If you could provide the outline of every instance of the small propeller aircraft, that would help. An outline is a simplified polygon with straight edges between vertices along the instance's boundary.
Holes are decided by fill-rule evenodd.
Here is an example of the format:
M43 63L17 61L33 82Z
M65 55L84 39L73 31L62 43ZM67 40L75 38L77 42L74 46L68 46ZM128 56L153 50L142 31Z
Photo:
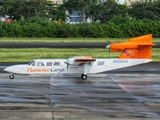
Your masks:
M132 66L145 63L152 61L152 48L155 44L152 43L152 36L153 35L149 34L147 35L141 36L129 39L128 42L113 43L105 47L107 48L113 52L116 52L121 51L121 55L117 58L107 59L100 59L92 58L92 56L77 56L72 58L62 59L36 59L27 64L19 65L14 65L6 68L3 70L9 72L12 74L8 77L11 79L15 78L13 74L37 75L42 75L49 74L47 75L58 74L76 74L76 73L80 74L82 79L85 80L87 79L87 75L92 74L103 72L126 67Z

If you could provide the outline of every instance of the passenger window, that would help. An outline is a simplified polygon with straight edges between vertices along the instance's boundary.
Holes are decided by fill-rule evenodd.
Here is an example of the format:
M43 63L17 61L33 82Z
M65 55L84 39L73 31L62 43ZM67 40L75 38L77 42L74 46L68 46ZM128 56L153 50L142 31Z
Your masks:
M104 61L98 61L98 66L103 65L104 65Z
M60 66L60 62L54 62L54 66Z
M37 66L45 66L43 62L39 62L38 61Z
M52 62L47 62L47 66L52 66Z

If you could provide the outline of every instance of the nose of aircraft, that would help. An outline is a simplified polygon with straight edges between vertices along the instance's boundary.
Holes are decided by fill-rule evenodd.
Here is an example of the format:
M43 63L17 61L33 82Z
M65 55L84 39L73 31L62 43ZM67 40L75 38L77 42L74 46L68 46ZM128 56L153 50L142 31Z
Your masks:
M8 67L3 70L5 71L9 71L7 70L8 68Z
M23 70L26 70L27 65L13 65L15 66L10 66L4 69L4 71L12 73L20 73L25 71Z
M6 68L3 70L7 72L12 72L10 73L14 72L15 69L14 68L16 67L12 66L11 66Z

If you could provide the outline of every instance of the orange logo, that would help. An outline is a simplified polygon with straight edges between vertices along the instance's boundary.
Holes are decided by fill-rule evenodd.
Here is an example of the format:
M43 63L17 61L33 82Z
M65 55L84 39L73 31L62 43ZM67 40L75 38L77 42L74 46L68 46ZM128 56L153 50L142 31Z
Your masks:
M50 72L50 69L48 67L47 69L43 68L42 69L38 68L32 69L34 68L28 68L27 72Z

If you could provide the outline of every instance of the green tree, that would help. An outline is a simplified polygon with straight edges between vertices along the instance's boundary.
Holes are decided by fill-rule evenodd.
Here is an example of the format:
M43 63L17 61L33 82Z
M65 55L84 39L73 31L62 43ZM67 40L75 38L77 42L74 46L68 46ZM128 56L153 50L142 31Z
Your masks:
M46 13L45 9L46 11L47 1L48 0L26 0L28 1L25 0L24 3L22 14L22 17L23 15L24 19L27 19L31 17L35 17L35 16L40 18L44 18L44 17Z
M0 13L3 17L4 16L8 15L10 18L18 20L23 19L28 19L28 18L36 16L40 18L42 17L43 18L46 13L46 9L47 3L49 1L45 0L7 0L7 1L5 0L1 0L0 3Z
M144 0L146 1L138 1L131 3L131 6L129 8L129 14L130 16L135 18L138 19L149 19L153 20L160 19L160 0L154 1L148 0Z
M66 9L66 11L67 9L70 14L74 11L78 11L80 18L80 22L81 22L85 21L86 17L86 12L87 14L88 7L91 3L95 3L96 0L64 0L63 3L64 1L63 7L67 8Z
M64 7L61 6L63 5L56 4L52 3L54 2L48 1L46 9L47 14L46 12L46 17L50 20L54 21L54 20L58 21L60 19L64 21L65 21L66 17L66 11Z
M7 15L9 15L10 8L11 10L13 6L12 4L14 2L11 0L5 1L7 0L1 0L0 3L0 15L1 15L6 18Z
M116 0L108 0L105 2L100 2L99 4L95 4L95 7L92 8L88 11L91 11L93 13L92 17L93 15L93 20L96 21L100 21L101 23L105 23L109 21L112 17L117 15L126 16L126 15L128 8L126 6L118 4L118 3L114 1Z
M93 21L99 21L103 23L107 22L110 19L115 15L120 15L125 16L127 12L127 6L123 5L119 5L115 0L108 0L104 2L105 1L89 0L64 0L63 8L64 6L68 11L70 14L74 11L78 11L79 13L80 18L80 22L86 21L84 20L88 18L89 18Z

